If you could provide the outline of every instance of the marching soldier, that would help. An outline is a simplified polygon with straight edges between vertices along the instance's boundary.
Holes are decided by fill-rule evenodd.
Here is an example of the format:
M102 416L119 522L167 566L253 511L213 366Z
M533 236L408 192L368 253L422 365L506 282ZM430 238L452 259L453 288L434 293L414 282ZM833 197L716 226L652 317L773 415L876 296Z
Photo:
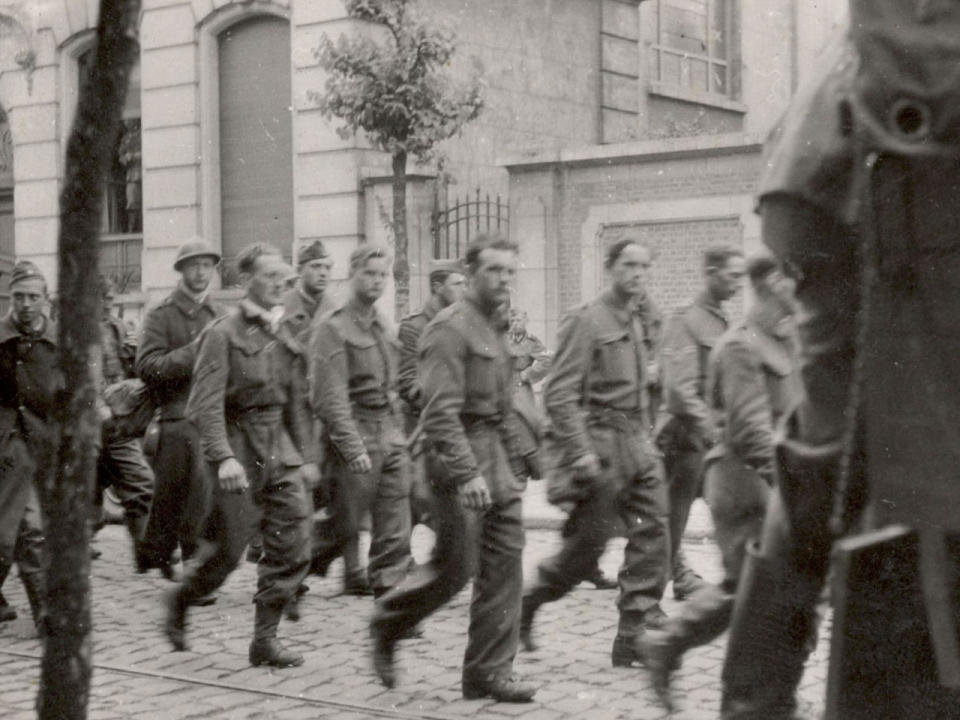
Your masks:
M153 394L159 409L159 436L154 464L156 478L152 508L138 560L138 569L141 573L156 566L168 580L174 578L171 557L179 540L184 560L194 555L213 493L205 473L196 429L185 414L199 335L209 322L225 313L224 309L210 298L210 285L221 257L203 239L194 239L182 244L173 267L181 276L176 289L146 316L136 360L136 372Z
M409 439L413 435L419 421L421 410L421 389L417 379L418 344L424 330L440 310L462 299L465 289L465 280L460 260L431 260L429 267L430 297L421 309L403 319L400 324L398 334L401 347L397 382L399 396L402 402L404 417L404 431ZM425 459L422 453L416 460L412 469L411 507L414 525L427 521L429 513L429 490L424 463Z
M10 288L12 308L0 322L0 465L0 587L15 561L30 604L35 626L41 635L46 631L44 532L37 490L46 475L53 471L51 461L55 453L55 437L50 425L58 391L62 388L62 378L58 366L56 328L42 311L47 299L46 279L31 261L19 261L13 269ZM17 613L0 597L0 618L5 621L14 619Z
M627 541L620 577L620 623L612 650L613 666L625 666L640 658L637 639L644 629L659 622L664 615L659 605L668 576L670 557L667 498L659 459L650 441L644 333L636 302L642 296L652 253L637 241L628 238L611 245L605 262L614 286L565 317L558 335L558 350L543 392L560 468L569 468L578 497L559 553L540 563L536 580L524 591L521 635L525 647L533 649L532 628L535 613L542 604L561 598L592 572L608 541L625 523Z
M524 542L522 515L523 472L511 404L513 363L506 345L503 311L517 267L517 245L501 238L482 235L470 242L464 261L470 286L464 299L439 312L425 330L421 343L419 370L425 439L429 460L437 536L436 549L429 563L417 567L400 585L378 600L371 624L374 668L384 684L392 688L396 682L394 652L396 643L418 623L449 600L475 575L469 632L462 674L462 692L466 699L490 697L502 702L529 702L537 689L513 675L522 584L522 553Z
M100 526L102 510L102 492L105 487L113 487L124 511L124 519L134 547L135 565L139 571L142 547L152 503L154 484L154 474L144 455L141 438L121 436L113 433L109 408L104 401L101 407L108 416L104 420L104 438L97 465L98 503L95 511L95 523ZM127 343L127 330L121 321L111 313L115 298L114 286L110 278L102 277L102 316L100 322L103 354L102 359L102 389L132 377L136 350Z
M356 595L382 595L404 577L410 564L410 483L405 464L405 441L395 407L397 346L389 324L374 305L383 294L391 265L388 251L382 246L368 244L357 247L350 258L350 292L340 307L321 318L312 326L310 346L312 408L324 427L328 469L335 499L333 529L314 549L313 569L323 574L330 562L342 553L345 563L344 592ZM372 518L369 581L359 561L358 536L361 520L368 511Z
M186 412L198 428L204 457L217 480L209 523L212 531L210 552L204 552L195 571L168 597L167 635L176 650L185 650L188 606L219 587L235 568L256 529L260 529L265 549L258 565L254 637L249 650L250 664L283 667L301 665L304 657L283 647L275 637L283 610L300 585L309 568L308 502L303 475L315 482L318 472L308 410L302 385L305 379L304 350L280 322L285 273L288 269L275 247L260 242L244 249L237 257L237 266L246 294L234 311L210 324L201 335Z
M322 241L318 240L300 249L297 256L298 270L298 279L295 286L284 294L282 305L284 309L282 322L288 326L292 334L306 346L309 341L309 329L314 318L318 318L335 308L335 303L331 295L327 290L332 263L329 253Z
M709 358L705 397L713 418L712 427L716 429L717 444L705 455L704 495L713 517L717 543L723 556L724 578L720 586L702 584L676 614L665 620L661 628L648 630L640 640L644 653L644 664L653 676L654 686L669 709L672 705L669 690L669 676L687 650L711 641L727 628L748 543L758 538L773 481L774 427L801 398L800 379L796 370L794 316L794 282L781 273L775 260L765 255L751 258L746 269L756 300L743 321L726 332L718 341Z
M705 287L693 303L673 315L666 326L660 358L663 400L655 439L662 452L670 503L670 532L673 563L672 575L674 596L682 601L705 583L685 562L680 546L692 504L700 492L704 454L716 442L716 432L705 397L708 354L729 325L722 305L739 290L743 274L743 257L740 251L732 248L718 247L704 252Z

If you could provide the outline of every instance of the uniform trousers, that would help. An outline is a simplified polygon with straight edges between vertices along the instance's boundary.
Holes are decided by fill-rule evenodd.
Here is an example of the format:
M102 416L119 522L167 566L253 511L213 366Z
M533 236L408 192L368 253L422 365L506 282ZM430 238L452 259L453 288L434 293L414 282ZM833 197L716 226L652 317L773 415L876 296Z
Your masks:
M365 514L370 513L372 523L368 570L370 584L375 594L382 594L402 580L411 565L410 537L411 533L410 479L406 463L405 440L397 420L391 413L354 408L354 419L373 467L368 473L357 474L351 471L337 452L330 452L325 468L329 474L334 493L333 518L319 528L314 540L313 567L322 573L337 556L344 555L347 583L353 582L362 571L359 561L359 535Z
M662 628L669 636L668 642L673 643L682 651L710 642L726 630L729 625L734 603L736 589L747 554L747 545L759 539L770 490L769 484L733 455L727 455L709 464L704 475L704 496L713 517L716 542L721 552L724 569L724 579L720 585L705 584L690 596L675 615L664 621Z
M670 574L670 545L667 490L664 484L661 465L647 437L642 420L625 419L615 424L591 422L589 430L594 450L599 457L602 470L600 477L581 486L581 496L571 512L560 551L539 564L536 581L524 592L539 604L561 598L593 571L608 542L624 526L627 539L624 560L619 573L620 594L618 604L621 615L621 634L631 634L639 628L625 626L624 617L640 618L658 606Z
M5 580L13 563L17 564L19 574L29 594L34 587L42 589L45 569L44 552L44 528L39 500L32 476L28 473L17 477L15 473L4 473L0 480L0 587Z
M667 442L662 447L664 468L669 497L669 526L671 541L671 556L674 560L674 565L682 561L680 553L683 534L686 528L692 504L701 492L703 473L704 448L697 447L687 439L675 438L673 442ZM680 422L676 419L671 422Z
M135 438L106 439L98 458L97 473L98 488L101 493L103 488L112 487L116 493L128 520L141 519L145 523L151 507L154 482L154 474L146 460L139 439ZM102 511L98 506L94 512L97 525Z
M503 488L490 487L494 503L484 512L465 509L456 490L439 480L436 465L428 460L428 472L432 480L432 508L436 542L431 561L414 568L400 584L377 601L371 626L385 638L399 638L452 598L474 577L467 645L464 658L463 679L484 681L509 675L517 652L523 579L522 556L524 541L521 493ZM498 466L494 473L510 474L502 444L490 443L498 456L485 461ZM484 471L489 485L494 474Z
M168 562L179 541L184 559L192 557L196 551L205 519L209 513L212 500L212 486L202 459L196 427L187 419L162 419L159 423L159 436L153 464L155 479L152 507L143 542L142 551L147 558L158 563Z
M259 531L263 538L263 553L257 566L258 582L255 603L282 608L294 594L307 574L310 559L309 502L299 468L280 469L272 473L260 472L253 461L253 467L245 467L249 484L244 493L229 493L215 486L206 534L209 542L201 543L196 556L197 561L194 571L185 578L183 590L186 601L195 600L217 590L237 566L250 539ZM210 468L215 478L217 469Z

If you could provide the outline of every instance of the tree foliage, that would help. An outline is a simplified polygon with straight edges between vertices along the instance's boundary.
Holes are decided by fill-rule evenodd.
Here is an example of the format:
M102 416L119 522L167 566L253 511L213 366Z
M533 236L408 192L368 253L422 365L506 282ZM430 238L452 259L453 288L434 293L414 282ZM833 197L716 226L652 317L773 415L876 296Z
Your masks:
M438 143L455 135L464 124L477 117L483 106L483 86L478 68L464 81L456 82L448 71L457 46L454 33L427 16L414 0L346 0L345 4L349 17L368 22L370 32L341 37L335 42L324 35L315 55L329 74L325 93L310 93L323 114L345 122L337 131L346 138L362 130L377 147L392 154L404 152L422 162L429 160Z

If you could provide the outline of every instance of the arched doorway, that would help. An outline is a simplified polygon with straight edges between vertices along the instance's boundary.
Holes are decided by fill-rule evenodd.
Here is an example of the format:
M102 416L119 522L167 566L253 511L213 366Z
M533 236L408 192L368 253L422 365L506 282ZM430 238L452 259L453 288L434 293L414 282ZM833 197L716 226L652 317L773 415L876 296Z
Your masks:
M9 305L9 282L14 260L15 248L14 234L13 177L13 142L6 114L2 106L0 106L0 274L0 314L5 314Z

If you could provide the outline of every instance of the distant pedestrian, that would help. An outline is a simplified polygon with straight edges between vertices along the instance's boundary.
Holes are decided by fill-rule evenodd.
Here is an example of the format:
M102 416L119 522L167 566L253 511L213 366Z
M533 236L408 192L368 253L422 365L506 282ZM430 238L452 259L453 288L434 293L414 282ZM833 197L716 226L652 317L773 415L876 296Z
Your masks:
M463 696L468 699L490 697L503 702L529 702L537 689L513 674L522 587L522 496L525 484L512 405L512 361L506 343L502 309L516 273L518 250L515 244L501 238L482 235L470 242L464 261L470 286L464 299L440 311L426 329L421 340L418 379L421 389L422 419L434 497L436 545L431 562L417 567L401 584L378 600L371 626L374 668L385 686L395 686L394 652L397 641L475 578L462 677Z
M620 573L620 622L612 650L613 666L626 666L639 659L637 637L664 617L659 604L667 579L670 558L667 497L659 458L650 441L646 351L642 321L636 301L646 292L646 276L652 259L650 251L638 241L627 238L610 246L605 264L614 284L595 299L571 312L561 323L555 360L544 386L544 400L551 423L558 471L568 472L576 498L560 552L539 564L535 581L524 591L521 636L527 649L534 647L532 632L534 616L541 605L561 598L593 571L608 542L623 526L628 540Z
M259 529L264 541L264 552L258 564L258 588L255 597L254 637L249 650L250 664L283 667L301 665L304 657L283 647L276 637L283 610L304 579L309 563L308 503L302 472L317 478L316 454L303 384L305 377L304 349L280 322L287 267L275 247L258 242L239 252L237 265L245 295L235 310L211 323L201 335L186 412L198 428L204 457L217 480L210 519L210 546L200 553L196 569L168 599L165 632L176 650L186 649L186 624L189 605L218 588L236 567L253 534Z

